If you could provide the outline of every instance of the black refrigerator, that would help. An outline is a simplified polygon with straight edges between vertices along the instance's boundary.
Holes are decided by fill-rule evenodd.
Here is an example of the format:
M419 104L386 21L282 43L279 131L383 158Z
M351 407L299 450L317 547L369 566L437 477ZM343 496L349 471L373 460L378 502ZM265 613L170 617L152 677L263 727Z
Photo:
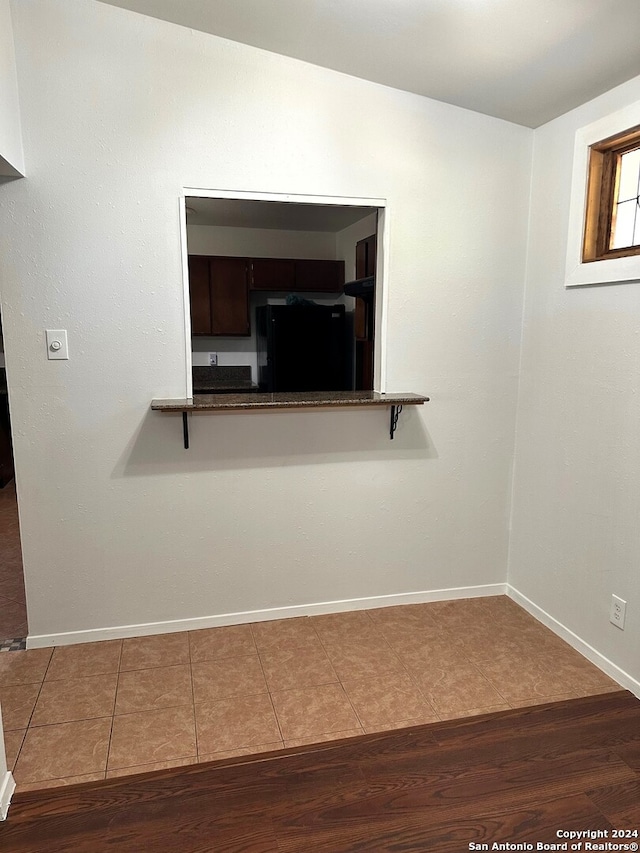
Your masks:
M269 305L256 307L256 318L259 380L260 390L266 392L298 392L351 390L353 366L351 348L348 343L345 305L339 304L331 306L311 305Z

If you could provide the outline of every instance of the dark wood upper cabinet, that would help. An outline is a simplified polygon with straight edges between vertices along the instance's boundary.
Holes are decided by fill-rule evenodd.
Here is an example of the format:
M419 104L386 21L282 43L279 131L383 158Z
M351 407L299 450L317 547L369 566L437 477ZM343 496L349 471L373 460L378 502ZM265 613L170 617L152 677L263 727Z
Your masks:
M189 259L189 284L191 307L192 335L197 336L250 336L249 290L277 293L298 292L321 292L340 293L344 285L344 262L330 260L259 259L217 256L213 257L191 255Z
M215 257L209 259L210 263L212 334L219 336L246 336L250 334L249 302L248 291L248 260L241 258Z
M326 260L295 260L295 291L339 293L344 288L345 268L344 261Z
M209 258L204 256L189 256L189 283L192 335L212 335L211 311L211 297L209 267Z
M189 280L192 332L193 336L248 336L250 332L248 286L248 260L243 258L189 256Z
M295 261L287 259L250 259L251 276L250 285L251 289L276 292L281 291L291 291L295 289Z
M344 261L295 259L251 259L251 289L275 292L323 292L340 293L344 285Z

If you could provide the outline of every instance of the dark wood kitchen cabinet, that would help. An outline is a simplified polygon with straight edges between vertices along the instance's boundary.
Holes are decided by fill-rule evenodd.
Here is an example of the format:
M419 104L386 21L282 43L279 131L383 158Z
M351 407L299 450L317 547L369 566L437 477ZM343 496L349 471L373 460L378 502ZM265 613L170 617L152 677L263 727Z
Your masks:
M344 285L344 261L325 260L249 258L189 255L189 283L191 307L192 335L197 336L250 336L249 290L276 293L303 292L319 292L340 293Z
M283 291L287 292L295 290L295 261L288 259L250 259L250 288L254 290L278 292Z
M376 236L375 234L356 243L356 280L376 275ZM364 341L373 338L373 301L368 301L361 297L356 297L355 314L354 323L356 340Z
M192 335L197 336L248 336L250 332L249 305L249 261L245 258L189 256L189 283L191 307Z
M277 292L321 292L340 293L344 285L344 262L332 260L298 259L250 259L251 279L250 288L253 290Z
M211 335L211 299L209 265L209 258L204 256L189 256L189 285L192 335Z
M371 390L373 386L374 323L375 315L375 301L373 296L365 298L356 296L354 314L354 328L356 343L355 363L356 385L356 390ZM356 245L356 280L376 275L376 234L359 241Z
M295 290L307 292L326 292L337 293L342 291L345 282L344 261L326 260L295 260Z

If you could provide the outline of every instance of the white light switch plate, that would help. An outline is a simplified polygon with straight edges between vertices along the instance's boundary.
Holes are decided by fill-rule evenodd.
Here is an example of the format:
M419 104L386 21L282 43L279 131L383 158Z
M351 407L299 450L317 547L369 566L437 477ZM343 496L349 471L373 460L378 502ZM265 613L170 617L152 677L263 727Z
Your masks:
M68 348L67 330L46 330L47 357L51 360L69 360Z

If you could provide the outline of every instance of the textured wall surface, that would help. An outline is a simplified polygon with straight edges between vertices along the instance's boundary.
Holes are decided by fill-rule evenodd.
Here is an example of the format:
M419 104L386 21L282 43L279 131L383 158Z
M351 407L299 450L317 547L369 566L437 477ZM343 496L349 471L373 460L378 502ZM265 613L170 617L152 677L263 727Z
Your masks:
M11 11L8 0L0 0L0 176L19 176L24 174L25 170L22 145L20 115Z
M509 580L516 588L633 677L640 680L640 464L640 282L565 289L564 282L574 144L576 130L637 101L640 122L640 82L638 78L535 131L532 206L514 487L513 524ZM611 593L628 601L626 630L622 632L608 622Z
M189 252L195 254L227 255L231 256L291 258L304 257L323 259L336 259L336 239L334 234L328 232L306 231L293 231L274 229L219 227L193 225L187 227Z
M0 271L31 634L38 635L417 591L505 582L532 135L527 129L87 0L21 0L13 10L28 180L6 185L0 195ZM358 411L205 416L193 417L190 451L183 451L180 419L149 412L151 398L185 395L185 358L178 197L184 186L388 199L387 389L429 394L433 402L404 412L394 442L388 440L388 412ZM46 361L44 328L68 328L70 361Z

